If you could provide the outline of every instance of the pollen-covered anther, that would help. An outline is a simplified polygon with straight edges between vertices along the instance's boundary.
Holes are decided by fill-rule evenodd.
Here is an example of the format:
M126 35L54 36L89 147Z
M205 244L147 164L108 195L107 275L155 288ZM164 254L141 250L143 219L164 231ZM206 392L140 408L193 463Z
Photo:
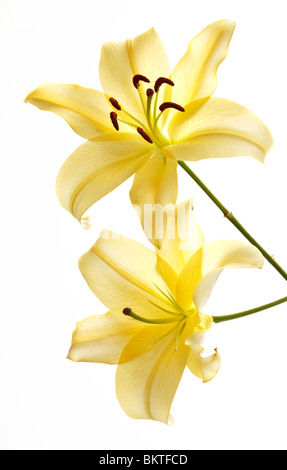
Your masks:
M159 107L160 111L162 112L166 109L171 108L175 109L181 112L185 112L185 110L182 106L177 104L178 103L168 102L163 102Z
M110 98L109 100L110 102L114 108L120 111L122 109L120 105L117 100L111 97Z
M150 83L150 80L146 77L145 76L140 74L135 74L137 75L134 75L133 79L133 83L136 89L137 88L140 86L140 81L147 82L145 83Z
M163 77L159 77L156 81L154 87L155 92L157 93L159 89L162 84L167 84L171 86L174 86L174 82L171 80L167 78Z
M119 122L118 124L117 114L115 112L111 112L110 114L110 118L113 125L116 130L119 131Z
M137 131L144 139L145 140L150 143L153 144L153 142L151 138L149 136L141 127L137 127Z

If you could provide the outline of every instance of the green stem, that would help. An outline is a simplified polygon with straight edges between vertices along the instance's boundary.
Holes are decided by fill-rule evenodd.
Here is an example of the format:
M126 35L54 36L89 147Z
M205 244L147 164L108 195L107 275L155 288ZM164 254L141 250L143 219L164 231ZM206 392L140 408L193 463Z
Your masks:
M186 172L201 188L206 194L214 203L221 211L226 218L236 227L245 238L261 252L264 257L277 271L287 282L287 274L285 271L265 249L259 245L259 244L247 231L233 215L215 196L205 185L191 169L187 166L185 162L179 161L178 163Z
M220 316L213 316L213 319L214 323L219 323L247 316L261 311L274 307L283 303L287 301L287 297L285 297L278 300L253 309L240 312L235 314Z

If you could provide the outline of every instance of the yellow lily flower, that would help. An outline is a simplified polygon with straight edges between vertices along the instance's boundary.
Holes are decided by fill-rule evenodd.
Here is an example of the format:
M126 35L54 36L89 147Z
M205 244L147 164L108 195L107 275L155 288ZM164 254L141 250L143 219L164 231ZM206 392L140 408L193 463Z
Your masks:
M191 212L191 202L180 204L168 212L168 223L175 221L174 237L169 238L166 230L161 249L155 252L133 240L105 231L90 251L81 257L79 265L82 274L91 289L109 310L106 314L89 317L78 324L74 332L68 358L77 362L95 362L111 364L118 364L116 376L116 391L119 402L127 415L133 418L157 420L168 424L171 404L186 366L205 383L211 380L216 376L220 366L220 357L217 350L209 357L202 357L204 349L201 345L204 333L211 328L213 321L212 316L201 313L223 268L262 268L263 256L253 245L237 241L217 241L205 245L203 232L195 221ZM179 228L184 220L185 229L189 235L187 239Z
M140 208L143 226L144 205L158 205L164 206L176 203L178 191L177 172L177 160L196 161L202 159L248 156L263 162L266 154L272 146L272 138L269 131L259 118L245 108L229 100L211 97L217 85L217 69L227 54L229 43L234 31L235 25L232 21L222 20L211 24L190 42L186 53L171 72L168 59L162 43L153 28L133 39L118 43L109 42L103 45L100 59L99 74L104 92L73 85L43 84L27 95L26 101L42 109L56 113L66 120L73 130L88 141L79 147L65 162L58 175L56 187L59 202L80 221L88 208L135 173L135 177L130 194L131 202ZM152 237L153 243L157 244L156 240Z

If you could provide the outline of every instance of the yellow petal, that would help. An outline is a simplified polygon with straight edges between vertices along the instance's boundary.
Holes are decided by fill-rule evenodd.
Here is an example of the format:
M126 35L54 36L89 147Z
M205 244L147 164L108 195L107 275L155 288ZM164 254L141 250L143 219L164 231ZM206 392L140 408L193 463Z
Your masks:
M93 362L111 364L118 364L123 350L132 337L142 328L142 325L123 315L120 316L111 312L101 315L96 315L87 318L76 325L76 329L73 334L72 343L67 359L77 362Z
M176 287L176 300L186 312L189 308L194 307L193 294L194 290L200 281L202 277L202 268L203 248L200 248L196 253L192 255L182 271L178 279Z
M79 263L80 270L89 286L94 293L110 310L121 315L124 308L128 307L132 308L134 312L144 317L150 317L159 318L163 316L166 318L167 314L154 306L150 301L169 309L173 308L166 305L167 300L161 292L166 290L166 285L161 277L156 270L157 258L155 253L139 243L135 241L122 236L113 232L103 231L101 236L91 250L81 257Z
M197 322L192 325L192 328L189 334L186 338L185 340L185 344L189 346L194 344L201 345L203 342L207 331L212 327L213 323L213 317L209 315L203 314L199 314L198 317Z
M173 101L183 106L197 99L212 95L217 85L217 69L220 64L227 55L229 43L233 34L235 27L233 22L225 20L221 20L211 24L200 33L190 42L186 53L176 66L171 75L171 77L175 84L172 91L172 97Z
M193 205L192 200L188 200L173 207L168 213L166 230L164 235L164 239L160 249L157 252L159 257L164 259L172 268L179 275L188 261L195 252L204 245L204 235L202 230L195 220L193 214Z
M123 409L128 416L137 419L153 419L168 424L170 408L188 359L189 353L189 348L183 344L176 352L175 347L175 335L161 340L149 351L142 355L126 363L118 365L116 379L116 389L118 399ZM146 342L156 339L153 333L152 336L148 336ZM136 337L131 340L134 345L135 350L137 346ZM132 349L133 345L128 344L127 348Z
M101 83L105 93L114 98L134 116L138 119L145 121L145 117L142 108L138 92L133 85L133 75L140 74L145 76L151 81L149 86L153 87L155 80L161 76L169 77L170 71L169 62L164 47L155 30L153 28L148 31L134 38L119 43L109 42L103 45L101 53L100 66L99 70ZM140 85L140 88L144 85Z
M124 363L129 362L157 347L161 341L168 337L169 337L169 341L174 341L175 346L175 342L177 323L171 323L169 324L146 325L141 324L141 328L137 332L130 340L122 352L121 359L120 363ZM134 321L135 325L139 323L138 321Z
M167 213L176 202L178 191L177 168L177 161L173 159L169 159L161 155L155 155L142 166L136 173L130 194L130 198L138 213L143 228L147 237L155 246L160 247L163 239L166 223Z
M230 240L220 240L208 244L196 252L190 259L180 274L176 287L176 300L183 308L187 309L195 304L200 313L210 296L213 288L220 274L224 268L249 268L253 267L260 268L263 266L263 257L257 248L248 243Z
M157 259L157 265L156 267L157 271L163 279L164 279L167 286L169 293L173 296L171 297L175 298L177 279L178 281L178 275L170 264L163 259L162 257L158 256Z
M246 108L238 104L228 100L219 98L212 98L207 101L199 100L203 104L194 112L194 103L187 107L185 113L178 113L172 120L169 127L169 132L174 142L178 142L177 144L169 146L164 149L164 154L179 160L187 160L194 161L207 158L220 158L244 156L251 157L259 161L263 162L267 152L271 149L273 142L272 137L268 129L258 117ZM178 114L185 114L184 119Z
M150 156L153 146L134 134L118 133L98 137L87 142L80 146L67 160L62 167L59 173L56 184L57 194L59 201L65 209L69 211L80 221L83 215L90 206L117 187L126 180L140 168Z
M196 329L196 334L198 330L200 333L208 331L212 326L213 322L213 320L212 316L204 314L200 314L200 322L198 326L198 329ZM187 342L190 343L189 339L192 337L189 337Z
M190 344L187 339L187 345L188 343L190 348L190 354L188 359L187 364L192 373L198 377L198 378L202 379L204 383L211 381L217 374L221 365L221 358L216 348L215 353L208 357L202 357L202 353L204 352L204 348L202 346L195 344Z
M196 161L211 158L224 158L248 156L257 160L258 161L263 162L266 154L260 147L253 143L236 136L224 134L220 135L219 134L215 135L210 134L204 136L196 137L190 140L163 148L163 152L166 156L175 158L179 161Z
M262 268L263 264L263 257L257 248L250 244L244 242L229 240L220 240L208 244L203 248L202 269L202 278L195 288L193 294L193 301L200 312L207 302L211 294L213 288L220 274L224 268Z
M38 107L39 109L53 112L61 116L71 127L74 131L84 138L89 139L103 134L116 132L111 123L110 118L111 107L103 93L99 91L70 84L64 84L60 85L54 84L43 84L38 87L29 94L25 101Z

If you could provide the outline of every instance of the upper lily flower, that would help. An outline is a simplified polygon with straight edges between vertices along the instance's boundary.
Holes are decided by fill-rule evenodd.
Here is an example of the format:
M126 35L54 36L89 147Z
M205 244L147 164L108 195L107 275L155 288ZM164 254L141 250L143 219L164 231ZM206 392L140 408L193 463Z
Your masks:
M82 256L79 263L80 269L90 288L109 310L106 314L92 316L77 324L68 358L74 361L95 362L118 365L116 377L116 388L118 400L129 417L151 419L167 423L172 402L183 373L186 366L205 383L215 377L220 366L220 357L217 351L209 357L202 356L204 349L201 345L204 333L212 327L213 317L201 313L223 268L247 268L262 267L263 257L253 245L237 241L217 241L205 245L203 232L192 217L191 206L188 201L169 211L167 221L171 229L165 232L162 247L157 253L130 239L106 231L89 252Z
M163 206L176 203L178 190L177 175L177 160L193 161L209 158L248 156L263 162L266 154L272 146L272 138L269 131L259 118L245 108L229 100L211 97L217 85L217 69L227 54L229 43L234 31L235 25L232 21L222 20L211 24L190 42L187 51L171 73L168 59L163 45L154 28L133 39L118 43L105 43L102 48L99 70L100 79L104 92L73 85L41 85L27 96L26 101L44 110L52 111L63 117L76 133L88 140L69 157L61 169L57 181L57 193L60 203L80 221L88 208L131 176L136 173L130 195L132 203L141 209L143 218L143 204L159 204Z

